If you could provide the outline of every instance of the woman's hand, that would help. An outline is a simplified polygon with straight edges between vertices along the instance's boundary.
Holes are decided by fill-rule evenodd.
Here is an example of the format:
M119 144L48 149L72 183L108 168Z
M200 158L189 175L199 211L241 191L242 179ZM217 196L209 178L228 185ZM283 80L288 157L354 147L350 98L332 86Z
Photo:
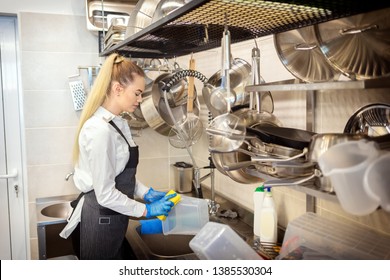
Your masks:
M166 192L157 191L155 190L151 187L148 192L144 195L143 200L147 203L151 203L156 201L160 199L166 195Z
M176 196L177 194L178 193L174 193L169 195L165 196L159 200L146 205L146 218L149 218L162 215L167 216L174 204L170 199Z

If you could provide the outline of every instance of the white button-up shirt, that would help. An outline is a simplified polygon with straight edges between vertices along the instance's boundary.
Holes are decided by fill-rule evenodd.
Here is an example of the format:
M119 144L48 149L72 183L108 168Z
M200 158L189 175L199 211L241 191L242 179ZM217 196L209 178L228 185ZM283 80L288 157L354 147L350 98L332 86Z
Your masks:
M80 132L79 139L80 152L78 164L75 169L73 178L76 186L80 191L85 193L94 189L98 203L105 207L128 216L141 217L146 208L145 204L129 198L124 194L115 188L115 177L123 171L129 159L130 155L126 141L123 138L108 122L112 120L122 132L131 146L136 146L132 138L130 129L126 120L113 114L101 106L91 118L86 121ZM83 197L80 201L67 225L61 235L65 238L69 236L80 220L81 214L81 209L84 199ZM149 189L136 179L134 196L142 198Z

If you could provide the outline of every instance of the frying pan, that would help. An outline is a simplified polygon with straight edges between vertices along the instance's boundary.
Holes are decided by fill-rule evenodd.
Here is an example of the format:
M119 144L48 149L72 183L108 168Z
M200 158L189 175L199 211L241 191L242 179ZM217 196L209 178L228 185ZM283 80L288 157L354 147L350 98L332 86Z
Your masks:
M300 150L307 148L310 144L311 137L317 133L304 130L292 128L282 127L278 127L259 125L257 125L251 128L247 128L247 130L256 135L261 141L268 143L272 143L283 146Z

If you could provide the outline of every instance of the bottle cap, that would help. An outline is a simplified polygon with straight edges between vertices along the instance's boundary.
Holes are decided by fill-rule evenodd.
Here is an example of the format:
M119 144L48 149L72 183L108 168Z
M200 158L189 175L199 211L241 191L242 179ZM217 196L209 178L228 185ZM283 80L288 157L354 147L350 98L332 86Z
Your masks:
M264 192L265 190L264 186L262 185L258 187L255 189L255 192Z

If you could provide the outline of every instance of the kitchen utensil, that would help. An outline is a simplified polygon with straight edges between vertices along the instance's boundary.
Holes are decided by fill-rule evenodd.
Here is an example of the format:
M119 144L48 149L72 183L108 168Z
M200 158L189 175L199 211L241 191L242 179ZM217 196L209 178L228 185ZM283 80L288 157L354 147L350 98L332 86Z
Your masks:
M231 89L230 78L229 70L231 69L231 43L230 32L226 25L221 42L222 48L222 76L221 83L220 87L216 88L211 92L210 97L210 106L215 110L221 114L226 113L230 113L231 105L235 103L236 97L236 93Z
M339 133L322 133L320 134L316 134L311 137L309 148L308 156L308 160L314 163L317 163L320 156L332 147L338 144L343 143L354 141L358 141L367 138L361 134Z
M152 18L152 23L153 23L163 18L184 5L192 0L160 0L160 1L156 7L155 11Z
M299 129L283 127L267 126L259 124L251 128L246 128L251 132L256 135L263 141L267 143L274 143L279 145L297 149L302 150L308 147L310 143L311 137L317 133L309 131Z
M74 109L76 111L82 110L87 97L83 82L83 81L80 75L69 76L69 85L73 103Z
M223 166L233 163L252 160L250 156L246 154L238 152L233 152L215 153L211 152L211 156L212 160L218 171L235 181L242 184L249 184L260 183L264 181L261 177L251 175L243 168L235 170L229 171L224 170ZM247 144L244 142L240 147L243 149L247 149Z
M324 56L319 47L318 44L313 26L310 26L274 34L274 44L280 60L289 72L297 78L310 83L338 80L341 72L333 67Z
M352 79L360 80L384 77L390 75L390 43L388 39L388 35L390 30L390 17L389 19L390 8L386 8L339 19L321 23L315 26L315 31L321 50L330 63L344 74Z
M194 77L189 75L188 80L189 80L188 87L187 110L187 114L186 118L182 124L178 124L174 127L170 133L169 140L172 146L179 148L185 148L186 146L190 146L194 144L198 141L202 134L203 130L203 125L201 121L198 116L194 114L193 108L194 96ZM189 65L189 71L195 71L195 60L191 57Z
M319 157L318 163L323 175L329 177L334 188L338 199L343 209L348 213L359 216L370 214L378 208L379 204L379 200L368 195L364 187L364 175L366 170L375 159L380 155L375 143L364 140L359 141L347 142L333 146Z
M161 73L154 81L150 95L144 97L140 107L144 117L149 126L159 133L165 136L168 136L172 127L176 124L174 122L183 123L186 118L186 104L182 104L181 106L176 106L172 108L169 106L168 102L165 101L164 90L166 83L176 74L170 73ZM184 88L184 91L187 92L187 82L181 78L174 82L168 91L175 92L175 88ZM199 114L199 108L194 105L194 113ZM169 107L168 111L167 105Z
M266 143L257 138L258 137L250 139L249 140L250 145L248 145L248 150L252 151L257 154L260 155L278 158L288 158L295 155L299 154L303 151L301 150L295 149L279 145L272 143ZM249 132L250 131L247 131L247 136Z
M126 38L131 36L142 30L151 24L153 15L160 0L139 0L134 8L131 12L126 31Z
M362 134L370 136L379 136L383 135L390 134L390 105L382 103L373 103L364 106L360 108L350 117L345 126L344 131L345 133Z
M251 65L243 59L239 58L234 58L231 62L231 66L229 70L230 88L234 91L236 95L236 99L234 103L231 107L243 105L246 107L249 100L249 94L245 90L245 88L250 82ZM223 68L219 70L209 78L207 83L203 86L202 93L203 99L207 107L211 113L214 118L226 111L226 107L223 107L222 110L216 110L210 103L211 93L218 88L220 88L223 83L222 80L222 76L225 80ZM264 101L265 109L272 113L273 107L272 97L268 99L266 95L262 98L266 100Z
M370 197L376 200L380 201L380 205L385 211L390 212L390 189L389 185L390 177L390 153L385 153L378 158L371 162L364 174L364 189Z

